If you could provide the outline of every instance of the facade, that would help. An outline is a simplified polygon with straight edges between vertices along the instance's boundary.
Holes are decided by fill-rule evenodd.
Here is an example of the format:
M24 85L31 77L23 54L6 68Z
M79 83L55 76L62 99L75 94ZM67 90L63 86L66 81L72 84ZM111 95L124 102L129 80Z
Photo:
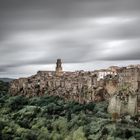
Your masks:
M140 68L136 67L123 67L118 70L119 81L119 85L122 86L131 86L129 87L133 88L133 90L138 91L140 91Z
M113 74L117 74L117 70L119 70L121 68L117 66L110 66L111 67L107 68L113 72L115 73Z
M118 74L116 72L111 70L112 69L103 69L95 71L96 74L98 78L97 79L99 82L102 78L103 79L108 75L114 76Z

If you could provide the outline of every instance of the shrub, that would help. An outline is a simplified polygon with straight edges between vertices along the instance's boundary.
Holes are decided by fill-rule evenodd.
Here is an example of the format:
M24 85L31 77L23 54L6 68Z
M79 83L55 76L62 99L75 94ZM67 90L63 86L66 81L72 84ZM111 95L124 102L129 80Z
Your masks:
M60 132L62 135L66 135L67 133L68 127L67 123L67 119L63 117L59 117L58 119L53 122L52 121L53 130Z
M38 118L34 119L34 121L32 123L32 129L39 129L43 127L46 127L47 123L47 122L46 118Z
M87 140L84 133L83 128L84 127L79 127L75 132L74 130L73 136L73 140Z
M92 102L90 103L89 103L85 105L85 109L89 110L90 111L94 111L95 105L96 104Z
M27 129L21 133L21 139L24 140L37 140L37 136L35 132L31 130Z
M14 133L12 128L8 126L5 126L3 130L2 131L2 139L4 140L8 140L13 138L13 135Z
M18 110L22 108L22 107L28 103L28 99L22 96L13 96L15 97L10 97L8 101L7 106L11 108L13 110Z
M42 127L40 130L40 132L37 138L37 140L48 140L50 136L49 135L48 129L46 127Z
M9 83L7 82L0 81L0 96L2 96L8 93L9 85Z
M94 109L96 113L97 112L99 111L102 112L106 112L107 113L108 102L104 101L97 103L96 104Z
M50 140L63 140L64 138L60 135L62 134L55 132L57 131L53 131L50 136Z

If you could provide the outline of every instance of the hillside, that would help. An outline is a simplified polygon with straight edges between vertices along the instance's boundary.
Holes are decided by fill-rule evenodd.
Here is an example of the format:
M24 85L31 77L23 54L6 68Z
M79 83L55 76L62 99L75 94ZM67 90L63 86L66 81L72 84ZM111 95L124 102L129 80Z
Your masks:
M9 83L7 82L0 81L0 95L3 94L7 94L9 86Z
M84 104L80 104L75 102L71 102L65 101L61 98L56 96L48 96L28 98L21 96L12 96L7 95L0 98L0 139L3 140L139 140L140 136L140 124L136 122L136 118L131 118L128 116L119 121L112 120L110 115L107 113L107 109L108 103L106 102Z
M15 79L9 78L0 78L0 81L6 82L10 82Z
M138 116L132 117L128 115L118 120L115 114L110 115L107 111L108 103L107 101L103 101L98 103L93 103L95 102L85 104L81 104L74 101L67 101L57 96L49 96L46 92L45 96L28 98L24 96L12 96L8 94L8 88L9 84L1 81L0 84L0 140L139 140L140 136L140 124L138 120Z

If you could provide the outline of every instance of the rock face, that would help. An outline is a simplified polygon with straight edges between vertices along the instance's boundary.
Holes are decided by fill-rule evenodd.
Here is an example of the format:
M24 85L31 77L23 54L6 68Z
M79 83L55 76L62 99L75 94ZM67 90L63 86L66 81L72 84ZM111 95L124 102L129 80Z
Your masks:
M120 115L126 114L130 114L132 116L136 115L137 113L138 115L138 94L134 92L122 92L120 91L117 93L110 99L108 108L108 112L114 114L112 113L116 113Z
M110 100L109 108L109 112L113 112L115 111L119 113L120 114L125 113L127 112L131 114L135 114L137 109L137 105L139 109L140 103L139 104L140 98L140 94L136 95L138 96L133 96L129 95L129 100L128 98L127 103L123 102L118 95L117 92L120 87L124 87L127 86L136 93L140 93L140 67L129 67L121 68L113 66L108 69L104 70L93 71L87 72L82 71L70 72L66 72L62 71L61 59L58 59L56 63L56 71L41 71L37 72L37 74L27 78L22 78L15 80L13 80L10 84L10 90L9 90L12 95L16 95L21 94L25 96L31 97L34 96L41 96L45 94L61 96L67 100L74 100L81 103L85 103L95 101ZM130 108L130 111L128 111L128 108ZM138 101L138 105L137 104Z
M97 83L97 78L95 74L94 73L84 72L63 72L63 75L61 76L56 75L56 73L52 71L39 71L37 74L28 78L21 78L17 80L12 81L11 84L10 89L10 93L14 95L20 94L31 97L32 96L40 96L45 94L45 92L50 95L55 95L63 97L68 100L74 100L79 102L82 103L93 101L98 101L105 100L109 95L107 91L103 86L103 82L102 84L98 82Z
M116 92L113 93L110 99L108 110L111 113L118 113L120 115L126 114L126 113L131 115L133 116L137 114L140 114L140 69L139 65L137 66L125 67L118 69L117 68L118 74L118 87L116 88ZM122 88L122 87L126 89L121 91L120 92L120 88ZM114 89L112 85L111 87L107 87L111 90L112 88ZM130 89L129 90L127 89L126 88L126 87Z
M109 79L105 79L105 88L108 92L110 95L111 96L117 91L118 87L118 77L114 77L116 78Z

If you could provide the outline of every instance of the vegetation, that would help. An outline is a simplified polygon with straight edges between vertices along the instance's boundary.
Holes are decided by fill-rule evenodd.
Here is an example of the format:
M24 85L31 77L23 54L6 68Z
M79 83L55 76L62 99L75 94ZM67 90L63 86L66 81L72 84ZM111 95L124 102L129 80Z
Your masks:
M0 96L8 92L9 83L8 82L4 82L0 80Z
M139 140L140 136L140 125L135 123L135 118L127 118L120 122L114 121L112 120L110 115L107 112L107 102L83 104L84 105L71 101L67 102L63 100L63 99L59 97L51 96L46 95L42 97L38 97L28 98L21 96L11 96L7 94L1 94L0 99L0 140L128 140L126 139L133 140Z

